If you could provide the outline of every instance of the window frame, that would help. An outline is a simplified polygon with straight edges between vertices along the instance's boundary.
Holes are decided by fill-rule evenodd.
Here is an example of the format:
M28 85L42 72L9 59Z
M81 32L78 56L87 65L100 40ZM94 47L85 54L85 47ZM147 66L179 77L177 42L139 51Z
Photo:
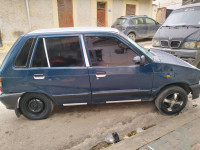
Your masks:
M29 69L34 69L47 68L51 69L52 68L54 69L59 68L83 68L87 66L87 64L86 66L87 62L85 58L84 51L84 45L81 38L81 34L71 34L65 35L59 34L57 35L52 35L38 36L36 40L35 45L33 49L32 54L29 65ZM83 62L83 66L82 67L51 67L50 62L49 64L48 50L46 44L46 39L49 38L58 38L61 37L77 37L79 41L81 53ZM39 39L43 39L43 43L45 52L45 54L47 61L48 66L46 67L32 67L34 55L35 55L36 50L39 40ZM44 43L45 41L45 45Z
M24 69L29 68L30 62L31 57L36 43L37 39L36 37L29 37L29 39L28 37L20 48L13 62L13 67L16 69ZM33 39L29 52L27 59L26 64L25 66L16 66L15 64L20 53L22 49L25 45L28 40L32 38Z
M90 66L91 67L100 68L104 67L108 68L119 67L125 67L130 66L128 67L133 66L138 66L141 64L136 64L124 66L117 66L119 65L113 66L93 66L92 63L89 52L87 44L86 37L92 37L90 36L94 37L98 36L99 38L99 36L104 37L109 37L114 38L120 41L134 52L139 56L141 56L137 51L133 50L133 48L128 45L127 41L126 41L118 36L116 36L112 34L93 34L87 33L89 34L84 34L84 38L85 46L87 53ZM144 56L146 56L145 54ZM147 63L147 60L146 61Z

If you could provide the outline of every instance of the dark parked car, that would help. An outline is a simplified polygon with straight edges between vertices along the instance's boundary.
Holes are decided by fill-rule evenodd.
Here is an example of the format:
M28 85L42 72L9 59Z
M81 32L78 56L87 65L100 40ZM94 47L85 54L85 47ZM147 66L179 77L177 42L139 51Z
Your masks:
M131 16L127 16L129 17L122 16L116 20L112 26L112 28L116 28L120 31L127 35L128 35L128 37L135 41L136 39L151 38L152 38L158 29L161 25L159 23L145 15L143 16L137 16L133 15Z
M192 93L192 98L198 98L200 90L199 79L200 81L200 71L195 67L170 54L159 51L147 51L138 45L125 35L117 30L109 28L61 28L59 29L54 29L38 30L22 35L15 43L6 57L1 67L0 73L1 89L0 101L9 109L15 109L17 116L21 113L26 117L34 120L47 118L52 111L54 104L63 106L105 103L134 102L138 101L151 101L155 100L155 104L160 111L166 114L175 114L181 111L185 106L187 102L189 93Z
M167 19L159 30L158 30L153 39L153 45L154 49L161 50L172 54L200 68L200 4L193 4L191 5L187 5L173 11Z

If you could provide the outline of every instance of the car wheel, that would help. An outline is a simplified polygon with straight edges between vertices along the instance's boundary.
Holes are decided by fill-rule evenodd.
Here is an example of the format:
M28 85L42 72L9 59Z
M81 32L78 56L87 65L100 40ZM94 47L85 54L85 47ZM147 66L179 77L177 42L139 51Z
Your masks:
M159 111L162 113L169 115L177 114L178 113L186 106L188 99L187 93L186 92L183 88L176 86L172 86L163 90L158 96L155 100L155 104Z
M134 33L130 33L129 32L128 37L134 41L136 40L136 35Z
M38 120L47 118L51 113L53 110L53 104L51 100L46 96L42 94L37 94L31 93L33 94L28 94L22 97L22 99L20 101L19 106L22 113L26 118L33 120Z

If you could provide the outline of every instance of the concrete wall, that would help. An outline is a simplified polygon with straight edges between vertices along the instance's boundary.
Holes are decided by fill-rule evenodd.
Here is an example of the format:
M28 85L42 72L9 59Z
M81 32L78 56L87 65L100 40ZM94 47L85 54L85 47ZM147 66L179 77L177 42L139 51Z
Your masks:
M91 13L91 1L89 0L77 0L77 17L78 15L77 20L78 27L79 26L90 26L92 25L91 16L92 18ZM74 13L76 13L75 11Z
M138 15L146 15L150 17L152 16L152 0L139 0L139 10Z
M0 0L0 29L2 34L3 46L10 42L12 43L22 34L33 30L45 28L50 28L59 27L58 17L58 13L57 0L28 0L29 4L31 29L29 26L28 18L25 0ZM125 15L126 11L126 4L132 4L136 5L136 15L143 15L145 14L151 17L152 13L152 0L73 0L73 16L74 26L97 26L97 2L106 2L106 26L110 27L117 18L123 15Z

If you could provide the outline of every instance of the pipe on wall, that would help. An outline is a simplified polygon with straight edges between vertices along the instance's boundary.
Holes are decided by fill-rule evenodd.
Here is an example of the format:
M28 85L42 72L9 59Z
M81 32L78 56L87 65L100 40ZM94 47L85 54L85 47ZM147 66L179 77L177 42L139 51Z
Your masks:
M28 0L25 0L27 13L28 20L29 28L30 32L31 30L31 22L30 13L29 4Z

